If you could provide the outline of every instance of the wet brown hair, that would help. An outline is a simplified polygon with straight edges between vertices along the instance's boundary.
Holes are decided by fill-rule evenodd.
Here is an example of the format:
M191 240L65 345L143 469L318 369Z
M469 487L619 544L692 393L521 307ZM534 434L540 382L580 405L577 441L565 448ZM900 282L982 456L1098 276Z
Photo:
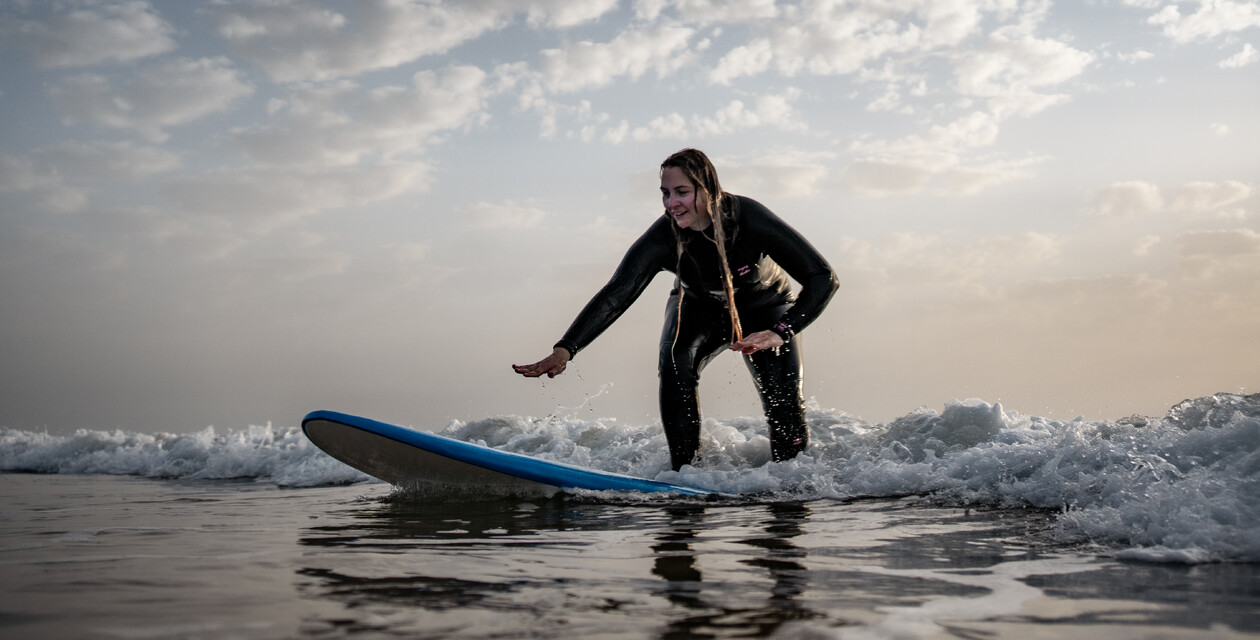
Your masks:
M696 189L695 202L697 212L707 212L711 218L714 235L712 240L716 245L720 260L723 287L725 291L732 325L732 342L743 340L743 335L735 302L731 271L726 254L727 223L733 226L732 197L722 190L715 167L706 155L697 149L686 148L671 155L660 165L661 177L667 168L679 168ZM680 271L682 254L685 248L683 238L675 222L672 226L674 232ZM678 314L675 341L680 330L683 294L680 278L678 293Z

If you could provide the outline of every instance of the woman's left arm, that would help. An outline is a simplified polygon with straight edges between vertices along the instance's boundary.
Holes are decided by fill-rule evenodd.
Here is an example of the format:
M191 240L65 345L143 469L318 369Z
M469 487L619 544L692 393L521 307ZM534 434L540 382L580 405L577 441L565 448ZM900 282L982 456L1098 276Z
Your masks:
M835 271L823 256L798 232L768 209L756 201L745 198L741 204L740 233L753 233L768 255L801 285L796 301L771 330L786 342L816 319L824 310L838 288L839 284Z

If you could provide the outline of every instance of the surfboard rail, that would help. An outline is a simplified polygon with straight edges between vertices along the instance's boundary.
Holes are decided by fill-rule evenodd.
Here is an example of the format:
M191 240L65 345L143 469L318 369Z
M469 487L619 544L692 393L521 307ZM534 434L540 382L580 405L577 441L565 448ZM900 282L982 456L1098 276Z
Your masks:
M409 486L421 483L459 485L527 486L536 485L557 489L576 489L674 493L684 495L708 495L711 491L608 472L599 471L495 449L362 417L320 409L307 414L302 421L303 431L312 442L331 456L363 472L396 485Z

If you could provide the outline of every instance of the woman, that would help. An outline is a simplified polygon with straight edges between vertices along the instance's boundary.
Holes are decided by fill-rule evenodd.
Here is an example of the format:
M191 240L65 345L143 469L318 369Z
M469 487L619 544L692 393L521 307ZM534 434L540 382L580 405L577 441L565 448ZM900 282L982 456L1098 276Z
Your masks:
M670 156L661 164L660 175L664 214L630 248L609 282L591 299L547 357L531 365L512 365L515 371L527 377L554 376L563 372L571 359L613 323L635 301L660 270L676 274L676 288L670 294L660 345L660 411L675 471L692 461L699 446L700 418L697 391L700 372L724 347L742 353L758 388L769 424L773 460L791 460L809 444L801 387L802 363L796 334L819 316L839 285L831 266L802 236L757 201L722 191L713 163L699 150L685 149ZM787 276L803 285L794 297Z

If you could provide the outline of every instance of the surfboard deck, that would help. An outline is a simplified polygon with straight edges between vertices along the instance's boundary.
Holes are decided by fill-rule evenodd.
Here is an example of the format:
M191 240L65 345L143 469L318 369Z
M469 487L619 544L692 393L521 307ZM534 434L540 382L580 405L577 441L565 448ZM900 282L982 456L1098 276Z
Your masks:
M361 417L329 411L313 411L301 422L304 433L315 445L336 459L369 475L403 488L416 490L444 488L491 493L552 495L558 491L576 489L675 493L685 495L706 495L714 492L619 474L598 471L494 449Z

